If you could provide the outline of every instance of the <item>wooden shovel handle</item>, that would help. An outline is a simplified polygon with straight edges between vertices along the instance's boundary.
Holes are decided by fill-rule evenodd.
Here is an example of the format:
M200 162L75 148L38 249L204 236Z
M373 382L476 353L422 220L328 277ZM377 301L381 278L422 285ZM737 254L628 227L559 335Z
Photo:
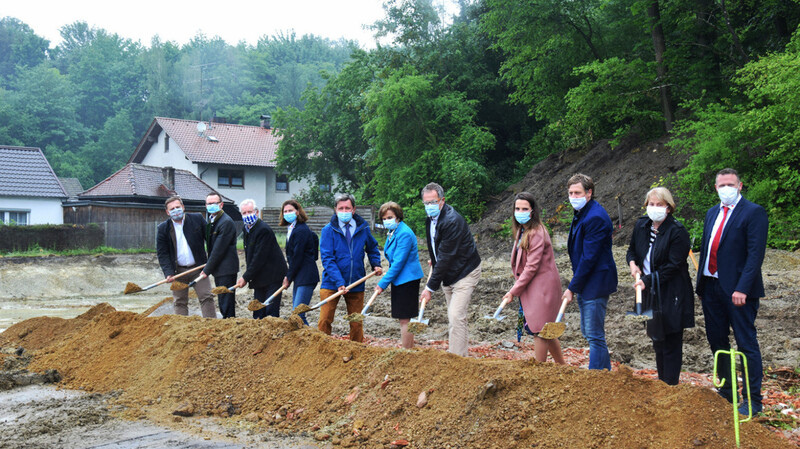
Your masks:
M364 277L347 286L346 286L344 290L340 290L328 297L324 300L317 304L314 308L317 308L323 304L328 302L333 299L337 298L341 296L351 289L359 285L364 282L371 277L377 274L374 270L368 274Z
M636 286L636 303L641 305L642 301L642 291L641 287ZM640 279L640 275L638 272L635 276L637 283Z
M268 300L270 300L278 295L282 292L287 288L288 288L288 284L287 286L282 286L276 291L271 295L268 298Z
M173 280L177 278L197 271L205 267L206 264L201 265L173 276ZM144 288L143 290L148 290L154 287L167 283L167 277L161 280Z
M366 305L366 307L370 307L376 298L379 292L377 291L375 291L369 299Z

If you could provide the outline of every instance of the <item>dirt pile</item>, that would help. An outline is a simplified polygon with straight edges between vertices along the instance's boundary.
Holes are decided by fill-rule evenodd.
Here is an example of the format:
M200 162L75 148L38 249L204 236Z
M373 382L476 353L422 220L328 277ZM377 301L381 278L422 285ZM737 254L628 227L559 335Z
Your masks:
M633 224L644 211L642 206L646 192L663 177L670 189L670 176L686 166L687 160L685 154L674 154L665 147L666 140L640 143L635 136L625 139L612 149L608 140L601 140L588 149L573 149L551 155L533 167L523 179L488 200L486 211L480 222L472 226L473 233L478 236L482 251L505 250L508 243L503 239L494 238L501 232L503 223L512 216L514 195L522 191L531 192L540 203L544 220L556 231L562 231L568 228L572 215L571 209L563 205L567 199L567 181L571 175L581 172L592 177L595 184L594 198L606 208L616 228L622 215L622 227L617 229L614 236L615 244L628 244ZM675 198L680 203L680 197Z
M387 447L397 439L410 441L409 447L540 447L637 447L660 448L693 447L735 447L730 406L710 390L686 385L675 387L636 377L625 367L617 372L596 372L528 361L463 358L435 350L404 350L373 347L331 338L307 327L296 331L286 320L270 318L258 321L245 319L210 320L194 317L166 316L148 318L103 307L76 319L56 321L38 318L16 324L0 335L1 346L23 346L34 352L30 370L57 369L66 387L101 392L123 389L116 403L127 406L131 416L165 417L180 408L195 415L236 416L250 422L295 433L307 432L316 438L346 447ZM773 448L792 447L757 424L747 423L742 426L742 448Z

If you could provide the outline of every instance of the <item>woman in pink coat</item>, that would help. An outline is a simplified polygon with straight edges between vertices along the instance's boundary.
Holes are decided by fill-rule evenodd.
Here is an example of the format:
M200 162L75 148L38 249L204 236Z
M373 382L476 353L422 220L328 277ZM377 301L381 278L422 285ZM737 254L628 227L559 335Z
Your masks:
M534 336L534 358L541 362L546 362L548 351L555 362L561 364L565 363L558 339L542 339L538 334L546 322L555 322L561 303L562 288L549 233L541 221L533 195L527 192L521 192L515 198L513 225L514 245L511 259L512 273L516 281L510 291L504 296L503 300L509 300L514 296L519 297L528 328Z

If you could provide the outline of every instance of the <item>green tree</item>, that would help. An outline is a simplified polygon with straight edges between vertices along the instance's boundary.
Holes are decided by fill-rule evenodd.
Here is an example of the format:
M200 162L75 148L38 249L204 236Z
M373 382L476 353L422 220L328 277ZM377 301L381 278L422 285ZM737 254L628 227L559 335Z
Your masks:
M28 25L12 17L0 18L0 86L4 86L7 81L16 76L18 67L33 67L44 62L47 56L49 41L36 35Z
M800 186L800 153L797 149L800 133L796 125L800 117L800 80L796 75L800 67L800 29L795 34L785 52L773 54L747 64L739 71L734 79L736 93L747 99L742 103L727 101L701 106L696 102L684 105L696 111L696 116L691 120L684 120L675 127L678 137L671 142L674 147L690 153L690 164L679 173L682 189L681 193L690 205L686 210L697 217L696 228L701 224L702 212L716 202L713 186L715 173L726 166L736 168L745 184L749 199L764 206L770 215L769 244L773 246L790 249L800 246L796 223L800 218L794 198Z
M370 164L375 169L370 185L378 202L396 201L408 209L406 220L419 231L424 220L424 213L419 206L419 191L429 182L438 182L446 189L448 201L469 219L476 220L483 211L481 195L485 193L488 181L484 164L484 153L494 146L494 137L484 128L475 125L475 101L466 100L462 93L443 90L431 75L418 75L411 68L393 73L384 83L375 83L366 96L367 113L364 131L373 150L368 155Z

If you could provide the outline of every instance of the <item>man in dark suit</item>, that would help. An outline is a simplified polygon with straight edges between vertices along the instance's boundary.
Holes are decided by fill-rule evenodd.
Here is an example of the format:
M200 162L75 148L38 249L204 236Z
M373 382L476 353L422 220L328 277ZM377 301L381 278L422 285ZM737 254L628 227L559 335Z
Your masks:
M208 214L208 223L206 227L206 241L208 253L208 261L200 276L205 279L210 274L214 276L216 286L230 287L235 284L239 266L239 261L236 248L236 228L233 220L222 211L223 203L218 193L212 192L206 196L206 207ZM235 293L224 293L218 295L218 304L223 318L235 317Z
M730 350L728 329L732 328L738 348L747 357L753 414L762 411L761 387L763 375L761 353L754 324L759 306L759 298L765 296L761 268L764 257L769 224L766 212L762 207L741 197L742 184L735 169L726 168L717 173L715 185L721 204L710 208L705 218L701 253L703 258L702 273L698 276L696 292L701 300L705 321L707 338L713 354L719 350ZM729 357L720 355L719 366L723 367L720 374L725 383L718 393L729 401L733 401L730 372L724 368L730 366ZM748 414L748 403L743 403L739 410L744 414Z
M184 205L180 197L172 196L166 200L165 204L167 216L171 217L159 225L157 231L157 254L160 266L169 283L173 282L175 275L189 270L206 262L206 254L204 246L204 235L206 223L201 214L186 214ZM209 279L204 279L194 285L200 304L202 316L208 318L216 318L216 312L211 291L211 285ZM188 288L172 292L174 300L174 313L180 315L188 315Z
M481 259L476 247L473 236L464 217L446 202L443 187L436 183L430 183L422 189L421 194L427 217L426 224L426 234L432 271L419 300L429 301L433 292L442 287L446 300L448 316L448 352L463 356L468 356L468 307L473 293L481 276Z
M267 298L281 287L287 271L287 265L280 247L271 228L259 218L258 210L255 201L251 199L245 199L239 204L244 223L244 247L246 259L246 270L238 280L236 285L240 288L247 284L254 290L254 298L263 303ZM260 319L268 316L279 317L281 293L264 308L253 312L253 318Z
M581 318L581 332L588 341L590 350L589 369L611 369L609 352L606 343L604 325L609 295L617 290L617 272L612 251L612 241L613 225L608 214L602 206L593 199L594 185L591 177L577 173L568 180L568 191L570 203L575 210L568 241L568 251L573 271L573 277L563 295L564 299L569 303L576 296L579 305Z

